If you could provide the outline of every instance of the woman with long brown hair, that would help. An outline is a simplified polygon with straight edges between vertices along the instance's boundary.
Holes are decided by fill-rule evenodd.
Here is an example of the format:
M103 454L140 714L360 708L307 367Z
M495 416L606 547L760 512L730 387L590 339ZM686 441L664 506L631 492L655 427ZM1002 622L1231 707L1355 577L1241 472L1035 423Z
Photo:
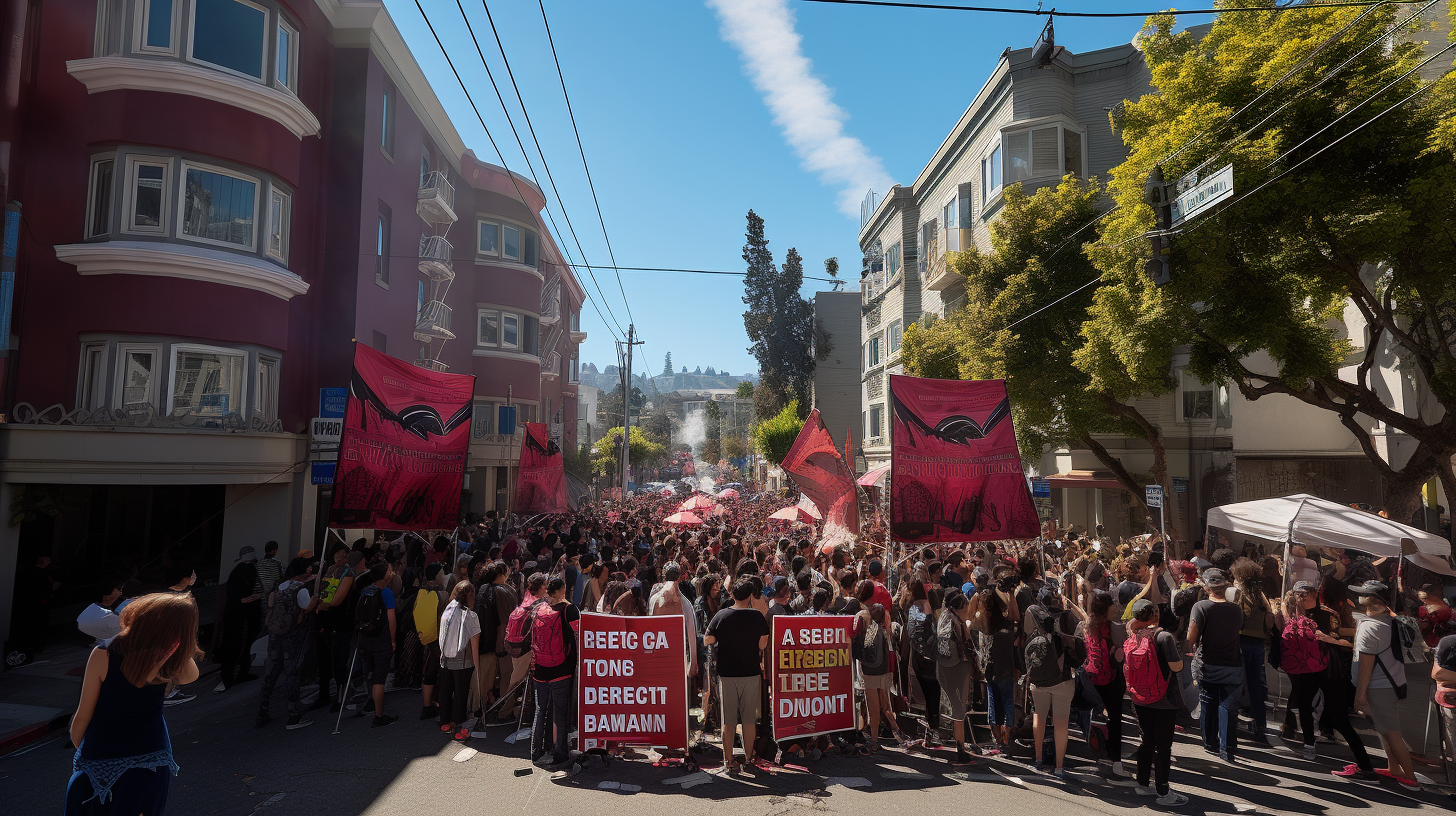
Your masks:
M79 814L117 814L126 816L160 814L165 809L170 781L177 771L163 714L163 699L171 689L198 679L196 659L202 656L197 647L198 608L191 594L161 593L139 597L122 611L119 635L93 649L84 672L80 701L70 729L71 740L77 747L64 810L67 816Z

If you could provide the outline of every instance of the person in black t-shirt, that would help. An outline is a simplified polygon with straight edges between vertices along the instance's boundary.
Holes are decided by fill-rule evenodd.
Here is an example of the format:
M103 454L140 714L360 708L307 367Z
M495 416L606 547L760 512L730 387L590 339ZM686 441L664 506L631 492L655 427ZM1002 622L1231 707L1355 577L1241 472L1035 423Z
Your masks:
M1244 683L1245 668L1239 646L1239 637L1243 622L1243 612L1238 604L1227 602L1226 595L1229 585L1227 574L1220 568L1204 570L1201 580L1210 597L1193 605L1187 639L1188 644L1196 644L1199 658L1199 677L1201 724L1205 751L1218 755L1226 762L1233 762L1235 754L1239 692Z
M735 727L742 723L746 762L752 762L761 691L761 657L769 642L769 629L766 617L751 606L755 583L751 576L738 577L733 587L734 606L719 611L709 623L704 639L705 646L714 649L722 710L724 769L730 771L734 770L733 748Z

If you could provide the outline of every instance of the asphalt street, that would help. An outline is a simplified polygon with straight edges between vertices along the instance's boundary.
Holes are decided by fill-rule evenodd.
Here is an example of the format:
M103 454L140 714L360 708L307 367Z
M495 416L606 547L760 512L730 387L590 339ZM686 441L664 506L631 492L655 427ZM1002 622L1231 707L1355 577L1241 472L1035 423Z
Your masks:
M253 729L257 683L247 683L220 695L203 690L195 701L166 709L180 775L173 781L169 814L391 814L407 813L492 814L634 813L638 816L680 816L686 809L696 816L780 816L797 811L854 814L913 813L917 816L973 806L995 814L1107 814L1156 805L1129 789L1108 786L1089 773L1060 782L1037 774L1020 762L995 758L961 769L924 754L885 750L873 757L831 755L806 764L806 770L782 769L741 778L715 776L689 787L673 780L690 775L682 768L653 767L648 760L614 761L606 768L593 758L576 776L556 781L539 768L522 777L514 772L529 768L526 744L506 745L509 728L493 728L469 745L479 752L460 762L461 746L440 733L433 721L418 721L419 693L404 691L389 693L386 707L402 719L384 728L370 728L370 719L345 712L339 736L317 711L313 727L285 732L281 705L275 704L273 726ZM1328 773L1346 762L1343 746L1321 744L1321 759L1310 763L1282 748L1246 751L1246 758L1231 768L1204 754L1193 736L1179 733L1171 785L1191 798L1177 813L1322 816L1380 809L1385 812L1449 811L1456 802L1434 789L1412 794L1390 785L1347 782ZM60 812L73 754L59 733L0 759L0 813L40 814ZM1088 760L1068 758L1068 771L1095 768ZM602 789L603 783L626 786L615 791ZM1074 752L1086 748L1074 739Z

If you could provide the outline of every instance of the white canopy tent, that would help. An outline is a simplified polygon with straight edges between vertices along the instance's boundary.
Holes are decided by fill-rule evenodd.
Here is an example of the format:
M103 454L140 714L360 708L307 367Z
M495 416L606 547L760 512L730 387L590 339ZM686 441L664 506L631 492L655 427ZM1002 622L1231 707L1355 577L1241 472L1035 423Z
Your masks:
M1308 547L1354 549L1379 557L1406 556L1427 569L1448 574L1454 574L1448 561L1452 543L1437 535L1361 510L1306 494L1295 495L1225 505L1208 510L1207 522L1209 526L1233 533L1252 536L1288 545L1295 543Z

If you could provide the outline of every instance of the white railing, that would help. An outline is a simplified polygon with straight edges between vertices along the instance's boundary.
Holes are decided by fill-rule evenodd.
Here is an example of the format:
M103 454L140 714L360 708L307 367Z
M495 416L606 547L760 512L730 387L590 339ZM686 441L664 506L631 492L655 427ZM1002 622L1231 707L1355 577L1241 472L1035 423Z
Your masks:
M439 300L433 300L424 304L421 308L417 319L415 337L423 342L428 342L431 338L444 339L455 339L450 329L451 321L451 308Z
M559 272L552 276L542 290L540 301L540 325L545 326L554 325L561 320L561 295L562 285L561 276Z
M433 280L448 280L453 278L453 247L443 236L437 235L421 236L419 247L419 270Z
M418 192L419 201L439 200L453 212L455 200L455 189L443 171L432 171L425 179Z

